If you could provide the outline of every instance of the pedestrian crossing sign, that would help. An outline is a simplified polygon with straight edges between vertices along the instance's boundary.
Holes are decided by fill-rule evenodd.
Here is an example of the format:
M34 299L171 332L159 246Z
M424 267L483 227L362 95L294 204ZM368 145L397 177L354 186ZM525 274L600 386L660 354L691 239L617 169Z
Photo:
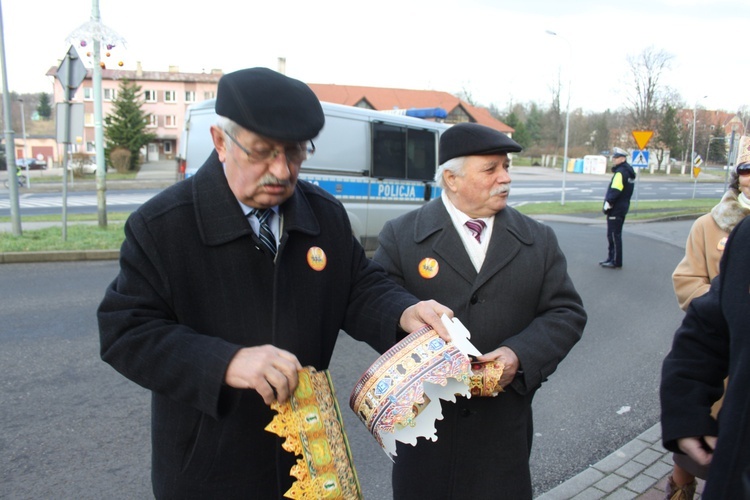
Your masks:
M632 153L632 157L631 166L635 168L647 168L649 161L649 150L634 150Z

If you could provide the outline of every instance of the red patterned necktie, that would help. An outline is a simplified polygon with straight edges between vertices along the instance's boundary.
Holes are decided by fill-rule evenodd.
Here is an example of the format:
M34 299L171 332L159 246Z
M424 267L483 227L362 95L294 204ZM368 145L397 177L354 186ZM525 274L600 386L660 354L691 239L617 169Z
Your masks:
M478 243L482 243L480 238L483 230L486 226L486 224L484 221L477 219L471 219L464 224L470 229Z

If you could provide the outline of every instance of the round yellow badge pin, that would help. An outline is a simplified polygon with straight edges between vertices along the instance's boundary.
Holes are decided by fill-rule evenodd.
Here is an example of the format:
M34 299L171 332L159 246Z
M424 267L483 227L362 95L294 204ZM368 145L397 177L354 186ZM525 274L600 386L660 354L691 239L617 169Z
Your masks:
M325 269L327 262L327 258L325 252L319 247L311 247L307 253L307 263L313 270L317 271L321 271Z
M435 259L431 258L425 258L421 260L418 266L418 271L421 277L428 279L434 278L437 274L439 270L439 264Z

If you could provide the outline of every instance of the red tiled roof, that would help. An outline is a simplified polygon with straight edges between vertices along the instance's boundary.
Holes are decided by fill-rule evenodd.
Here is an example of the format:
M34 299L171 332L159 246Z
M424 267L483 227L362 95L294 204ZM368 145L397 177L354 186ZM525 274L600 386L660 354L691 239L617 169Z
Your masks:
M397 109L424 108L441 108L450 114L455 108L462 107L475 122L506 133L512 133L514 129L491 116L490 112L484 108L475 107L446 92L438 91L356 86L329 84L321 84L307 83L321 101L354 106L364 100L375 109L381 111Z

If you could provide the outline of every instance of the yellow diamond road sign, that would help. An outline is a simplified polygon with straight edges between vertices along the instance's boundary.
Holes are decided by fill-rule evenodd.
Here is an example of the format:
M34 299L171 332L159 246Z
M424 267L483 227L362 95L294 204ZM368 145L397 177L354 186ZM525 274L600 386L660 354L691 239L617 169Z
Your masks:
M653 134L653 131L647 130L633 130L632 134L637 144L641 150L645 149L647 145Z

